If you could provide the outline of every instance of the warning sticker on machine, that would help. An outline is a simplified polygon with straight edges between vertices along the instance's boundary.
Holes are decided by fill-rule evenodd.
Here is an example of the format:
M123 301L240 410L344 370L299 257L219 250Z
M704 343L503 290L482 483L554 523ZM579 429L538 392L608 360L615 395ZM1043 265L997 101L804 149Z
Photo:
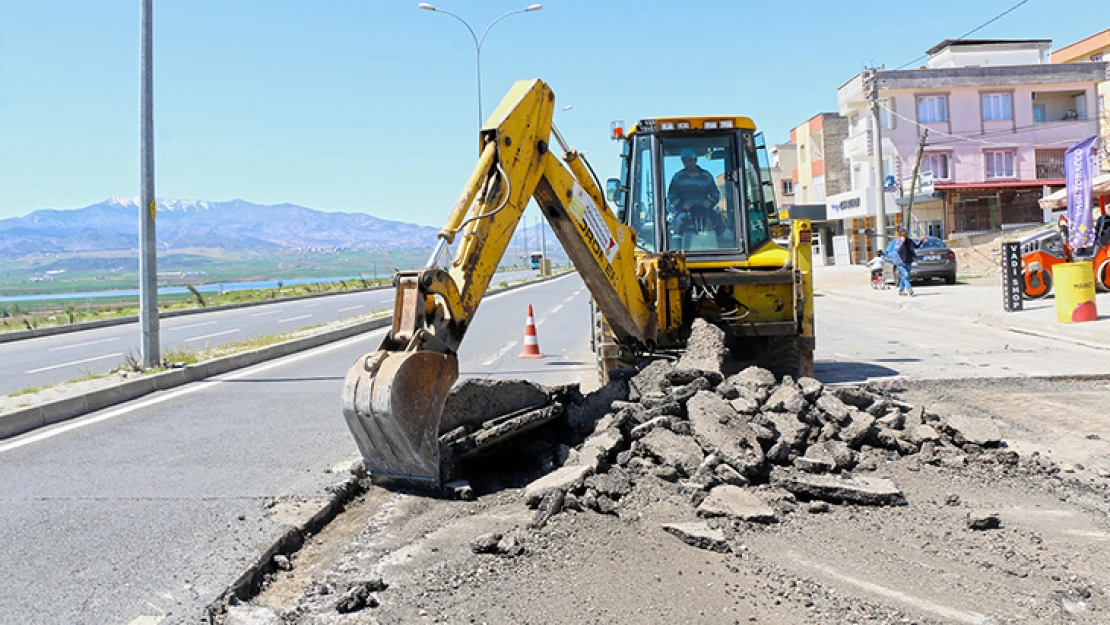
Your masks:
M568 209L590 232L606 258L611 264L619 247L609 230L602 215L588 194L577 182L573 188L573 196L569 204Z

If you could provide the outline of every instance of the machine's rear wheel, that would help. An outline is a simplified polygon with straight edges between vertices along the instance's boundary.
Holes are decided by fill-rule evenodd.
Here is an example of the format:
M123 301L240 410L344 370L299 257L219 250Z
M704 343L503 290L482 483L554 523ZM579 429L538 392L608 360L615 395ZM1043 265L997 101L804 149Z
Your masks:
M1050 272L1041 269L1036 271L1023 271L1022 276L1022 291L1026 299L1039 299L1045 297L1050 293L1052 286L1052 277Z
M796 379L803 375L812 375L812 369L813 355L812 350L802 350L799 337L791 336L764 337L758 343L757 361L758 365L771 371L777 377L788 375Z
M1102 262L1098 267L1096 271L1096 284L1102 291L1110 291L1110 258Z

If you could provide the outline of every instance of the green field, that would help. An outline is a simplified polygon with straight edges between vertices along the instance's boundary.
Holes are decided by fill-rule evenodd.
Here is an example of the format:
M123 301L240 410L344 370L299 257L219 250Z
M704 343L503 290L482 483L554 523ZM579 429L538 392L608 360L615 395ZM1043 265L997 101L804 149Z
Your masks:
M221 250L198 250L177 251L158 256L159 287L183 287L254 281L273 281L360 276L340 282L325 282L223 292L164 294L159 297L159 309L169 310L273 299L323 292L334 292L388 285L395 271L419 267L426 263L428 252L421 250L378 252L296 252L232 254ZM92 252L67 254L40 254L4 262L0 271L0 297L73 293L135 289L139 283L137 254L130 252ZM136 296L78 297L0 303L0 332L135 315L139 310ZM52 280L35 282L33 278L46 275L53 270Z

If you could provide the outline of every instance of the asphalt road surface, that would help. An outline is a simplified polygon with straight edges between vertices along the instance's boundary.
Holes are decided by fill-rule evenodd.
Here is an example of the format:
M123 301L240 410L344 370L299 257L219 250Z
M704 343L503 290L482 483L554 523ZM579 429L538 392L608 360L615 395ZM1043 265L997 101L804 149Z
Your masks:
M377 332L165 392L0 443L0 539L6 550L0 562L0 620L21 623L120 623L148 625L194 619L296 515L295 502L317 500L338 477L328 471L358 455L339 412L340 389L347 366L381 339ZM1110 365L1090 348L1012 333L924 311L899 311L847 298L817 297L818 348L817 375L826 382L855 382L892 377L937 378L1108 372ZM594 380L589 334L588 294L577 275L487 298L463 344L460 368L464 376L512 376L550 383ZM535 307L542 360L519 360L527 304Z
M0 621L16 623L156 624L193 619L237 577L254 557L282 533L283 523L298 513L294 502L318 499L339 478L328 470L358 457L339 410L341 384L349 364L380 341L379 331L135 401L0 443L0 542L5 548L0 563ZM486 298L464 342L459 366L464 375L517 376L554 384L594 378L589 342L588 294L576 274ZM528 303L535 307L540 346L547 359L518 359Z
M279 301L260 306L202 313L162 319L159 324L163 354L175 349L196 350L260 336L277 334L372 312L392 309L394 294L392 288L285 302ZM104 373L121 364L129 353L139 359L141 344L141 331L138 322L0 344L0 395L27 388L60 383L90 374ZM502 281L513 281L537 275L535 271L515 271L497 274L491 283L495 286Z

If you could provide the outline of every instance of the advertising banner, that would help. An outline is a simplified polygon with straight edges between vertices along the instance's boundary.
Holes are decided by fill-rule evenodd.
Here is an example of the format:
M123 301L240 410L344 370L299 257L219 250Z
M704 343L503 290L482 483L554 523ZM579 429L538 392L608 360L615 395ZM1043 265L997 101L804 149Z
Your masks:
M1002 248L1003 279L1004 311L1014 312L1023 310L1022 279L1021 271L1022 267L1020 247L1020 242L1004 242Z
M1068 243L1073 254L1084 248L1091 248L1094 244L1094 232L1091 205L1093 176L1097 173L1097 162L1098 136L1092 136L1073 145L1065 152L1065 170L1067 201L1067 211L1069 224L1068 233Z

